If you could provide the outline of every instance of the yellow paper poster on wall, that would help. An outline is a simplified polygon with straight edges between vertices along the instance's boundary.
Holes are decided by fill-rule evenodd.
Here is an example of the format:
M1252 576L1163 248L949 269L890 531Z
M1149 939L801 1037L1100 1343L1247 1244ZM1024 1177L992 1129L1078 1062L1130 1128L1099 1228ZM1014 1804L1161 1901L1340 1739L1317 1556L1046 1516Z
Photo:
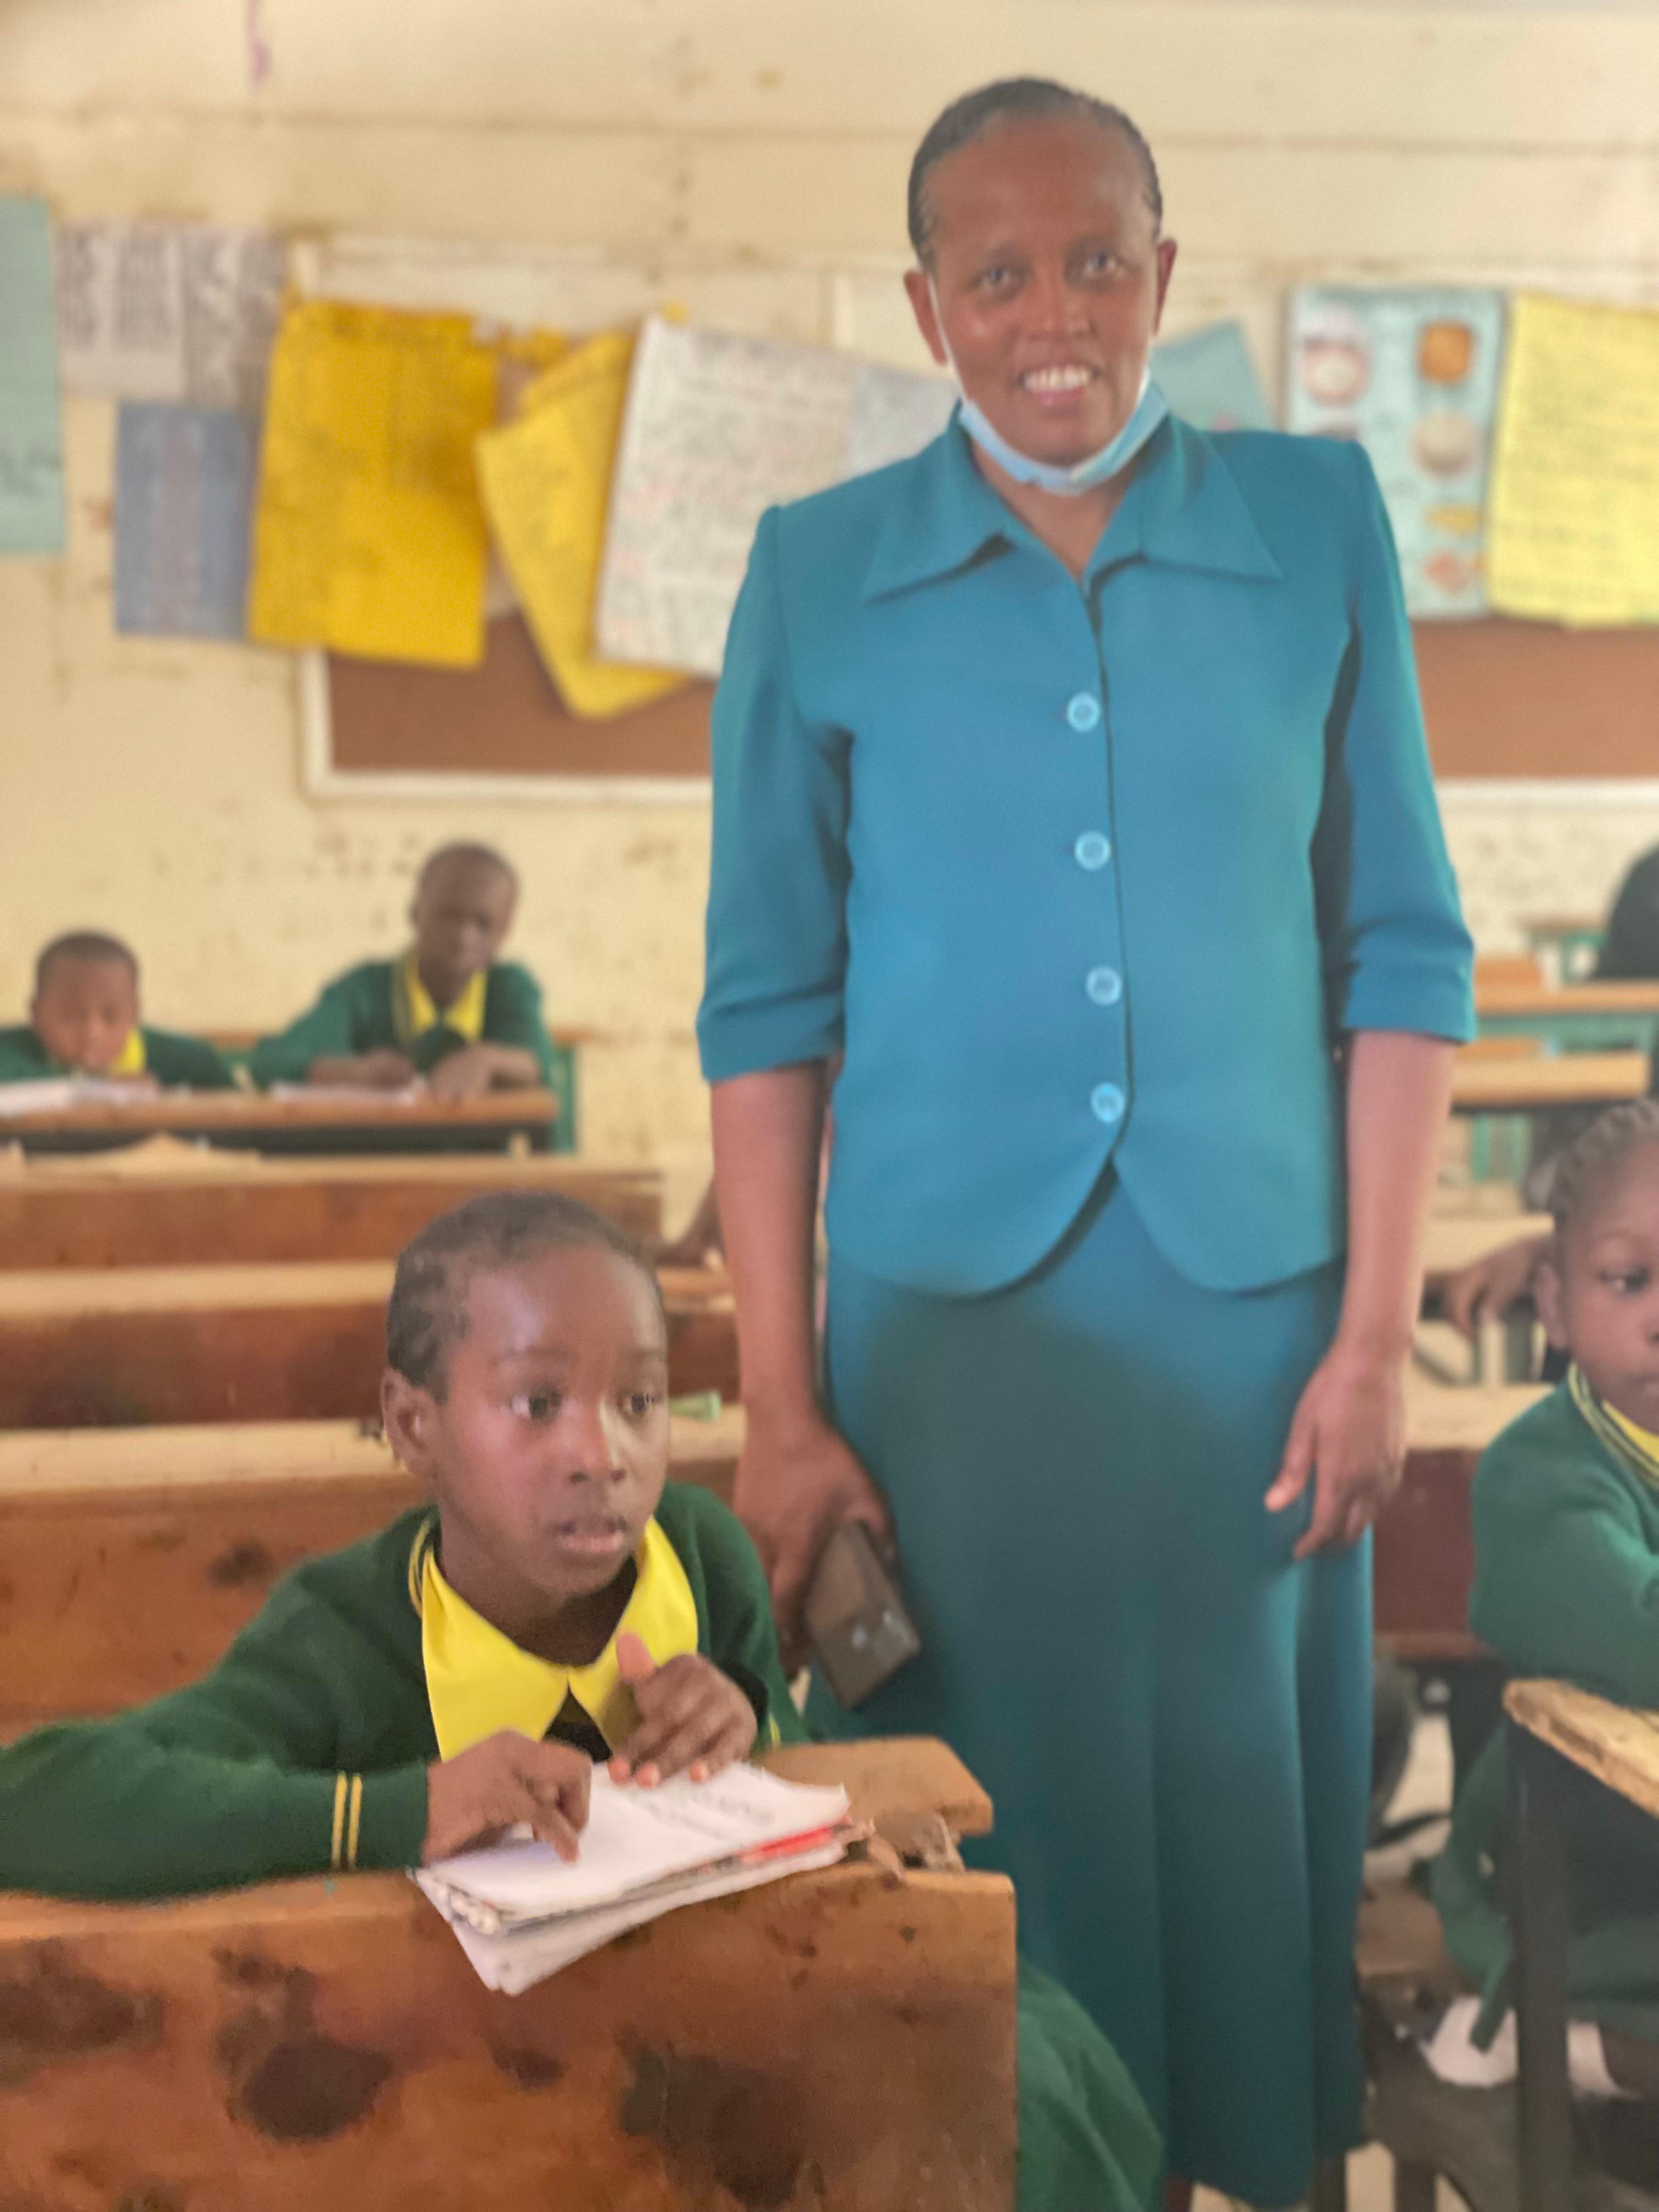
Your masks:
M475 665L483 657L486 532L474 476L473 442L495 417L495 362L464 315L407 313L319 300L290 304L271 355L247 626L253 639L289 646L325 646L350 654L453 666Z
M1491 604L1504 612L1582 626L1611 626L1659 622L1659 313L1523 295L1514 302L1490 496L1488 561Z
M592 615L604 538L611 470L625 399L633 342L626 334L606 334L581 345L525 392L520 420L477 441L478 476L490 525L537 644L569 709L580 716L605 717L659 697L686 680L669 672L603 661L595 655Z

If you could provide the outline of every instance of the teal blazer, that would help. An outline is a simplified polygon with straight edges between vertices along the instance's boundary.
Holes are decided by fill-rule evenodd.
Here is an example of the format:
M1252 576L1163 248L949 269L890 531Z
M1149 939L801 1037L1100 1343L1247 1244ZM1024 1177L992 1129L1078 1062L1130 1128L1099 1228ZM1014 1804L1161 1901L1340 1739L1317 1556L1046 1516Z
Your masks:
M1371 467L1357 445L1253 432L1209 435L1170 419L1151 442L1079 585L1000 500L956 422L915 458L764 515L734 616L714 714L714 841L700 1048L708 1081L842 1054L828 1216L830 1241L856 1265L893 1281L945 1295L985 1292L1028 1272L1065 1234L1109 1160L1164 1255L1202 1286L1243 1290L1312 1268L1343 1249L1346 1210L1337 1040L1361 1028L1469 1036L1472 952L1438 820L1395 556Z

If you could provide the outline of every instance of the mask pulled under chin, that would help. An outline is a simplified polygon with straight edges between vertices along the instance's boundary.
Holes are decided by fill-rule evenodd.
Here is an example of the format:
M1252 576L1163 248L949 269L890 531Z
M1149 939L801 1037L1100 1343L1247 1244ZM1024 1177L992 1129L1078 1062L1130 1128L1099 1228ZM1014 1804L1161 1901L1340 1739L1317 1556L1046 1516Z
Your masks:
M1079 496L1119 474L1144 448L1170 411L1166 399L1152 380L1149 368L1144 370L1136 403L1127 421L1109 443L1073 465L1048 463L1024 453L1000 434L978 405L968 397L945 333L937 295L930 278L936 325L959 396L958 412L963 427L977 447L1018 482L1066 496Z

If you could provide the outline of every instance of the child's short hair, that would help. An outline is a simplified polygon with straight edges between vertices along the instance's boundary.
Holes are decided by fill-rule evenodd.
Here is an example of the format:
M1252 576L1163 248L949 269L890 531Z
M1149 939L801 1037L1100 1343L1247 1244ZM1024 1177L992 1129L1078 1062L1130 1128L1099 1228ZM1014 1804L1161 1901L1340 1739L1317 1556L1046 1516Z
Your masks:
M1621 1104L1604 1113L1559 1155L1550 1181L1548 1202L1558 1243L1564 1240L1573 1224L1583 1217L1634 1153L1659 1142L1659 1098L1647 1097Z
M422 889L438 868L458 863L491 867L505 876L516 890L520 881L516 868L497 848L481 842L459 841L444 844L427 855L421 866L416 877L416 890Z
M86 929L63 933L48 943L38 955L35 965L35 988L37 994L44 988L52 967L63 960L120 962L130 969L136 985L139 968L136 956L123 941L107 933Z
M640 1271L650 1284L660 1311L665 1311L654 1265L642 1247L617 1225L562 1192L505 1189L482 1194L434 1218L404 1249L398 1258L386 1316L387 1364L412 1383L441 1401L445 1394L447 1355L466 1330L466 1290L475 1274L514 1265L552 1249L598 1249L611 1251Z

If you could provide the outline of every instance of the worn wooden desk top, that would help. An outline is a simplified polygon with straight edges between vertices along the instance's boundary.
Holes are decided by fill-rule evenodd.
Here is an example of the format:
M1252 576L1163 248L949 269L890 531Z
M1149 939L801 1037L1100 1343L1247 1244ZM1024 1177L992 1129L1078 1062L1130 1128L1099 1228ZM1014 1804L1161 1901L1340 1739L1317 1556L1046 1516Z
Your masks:
M1498 981L1482 982L1477 974L1474 995L1477 1013L1482 1016L1536 1016L1546 1019L1577 1015L1659 1012L1659 981L1591 981L1554 988L1542 981Z
M1507 1215L1432 1216L1425 1228L1424 1261L1425 1276L1431 1283L1456 1273L1474 1261L1517 1240L1548 1235L1553 1225L1549 1215L1517 1213Z
M1651 1072L1647 1054L1638 1050L1514 1056L1460 1054L1454 1072L1452 1105L1457 1111L1520 1112L1568 1104L1612 1104L1647 1095Z
M0 1322L25 1322L82 1315L354 1305L383 1302L390 1294L395 1268L389 1260L152 1267L52 1268L0 1271ZM721 1268L664 1268L658 1272L665 1297L672 1309L721 1311L732 1310L728 1279Z
M235 1091L165 1093L117 1102L100 1100L28 1113L0 1115L0 1140L58 1132L202 1132L305 1129L310 1127L514 1129L549 1124L557 1109L552 1093L533 1089L495 1091L476 1100L444 1101L424 1092L411 1097L319 1087L315 1093L279 1097Z
M409 1482L378 1430L347 1419L229 1424L164 1425L147 1427L0 1431L0 1516L10 1502L149 1490L186 1491L204 1486L335 1485L343 1480L384 1480L394 1489ZM694 1480L699 1465L734 1460L746 1435L743 1408L729 1406L713 1419L672 1417L672 1469Z
M1526 1383L1461 1386L1438 1383L1413 1371L1408 1374L1407 1386L1407 1437L1408 1451L1482 1451L1503 1429L1549 1393L1546 1385Z
M1565 1682L1549 1680L1512 1680L1504 1690L1504 1707L1514 1720L1565 1758L1654 1817L1659 1818L1659 1713L1626 1708Z

